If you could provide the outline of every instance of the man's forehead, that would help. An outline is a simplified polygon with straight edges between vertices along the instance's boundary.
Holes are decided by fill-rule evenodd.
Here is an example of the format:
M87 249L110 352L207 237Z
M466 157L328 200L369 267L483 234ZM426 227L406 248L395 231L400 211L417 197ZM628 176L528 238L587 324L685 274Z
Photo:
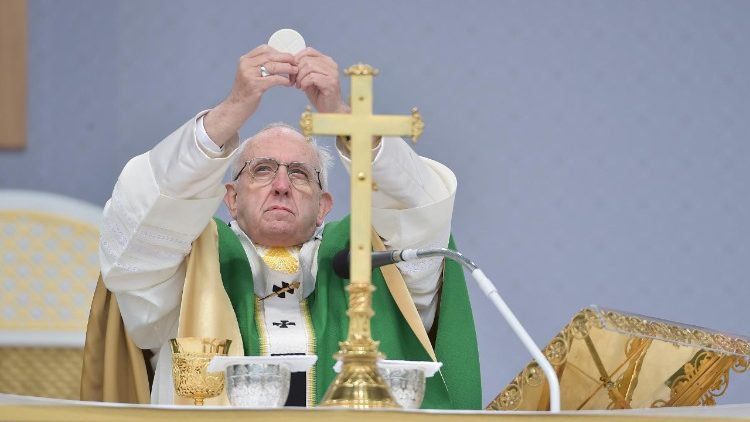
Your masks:
M297 160L315 159L317 154L312 144L305 139L301 134L291 129L284 127L274 127L259 133L249 142L251 142L247 149L247 158L259 157L286 158L277 156L281 154L288 156L298 156Z

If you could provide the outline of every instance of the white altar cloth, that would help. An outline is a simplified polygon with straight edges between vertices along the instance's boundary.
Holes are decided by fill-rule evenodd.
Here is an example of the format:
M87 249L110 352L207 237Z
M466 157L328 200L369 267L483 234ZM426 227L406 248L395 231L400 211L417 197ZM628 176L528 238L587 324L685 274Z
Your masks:
M745 404L734 404L700 407L684 407L620 410L610 410L562 411L558 414L565 417L576 416L588 418L594 416L642 416L644 420L667 417L692 418L699 420L705 419L709 420L722 419L750 420L750 403ZM0 394L0 421L14 419L8 419L9 415L5 414L2 408L11 408L34 406L68 406L75 407L82 406L98 408L134 409L132 408L171 410L178 412L185 411L249 411L249 409L241 409L228 407L208 406L201 407L170 405L141 405L112 403L90 402L36 397L7 394ZM380 412L402 412L429 415L454 415L458 416L481 415L485 418L495 416L526 416L553 417L557 416L549 412L533 411L514 412L449 410L378 410ZM285 408L281 409L261 409L260 412L286 411L293 412L315 412L320 411L343 410L347 409L313 408Z

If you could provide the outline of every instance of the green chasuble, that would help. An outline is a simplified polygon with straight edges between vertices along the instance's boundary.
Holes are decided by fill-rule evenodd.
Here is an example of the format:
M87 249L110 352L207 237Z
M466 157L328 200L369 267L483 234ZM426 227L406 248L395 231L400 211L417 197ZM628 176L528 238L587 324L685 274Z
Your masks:
M437 334L434 345L438 361L443 363L441 371L427 380L425 397L421 407L425 409L481 409L481 388L478 353L474 323L462 268L455 262L446 259L438 312L436 316ZM319 403L328 387L335 377L333 356L339 349L338 343L347 337L348 323L347 315L348 297L345 287L349 282L335 275L332 268L332 257L348 243L350 229L349 216L339 221L326 224L318 254L318 267L315 290L306 298L313 324L317 362L314 368L314 403ZM247 257L239 239L225 223L217 220L220 264L222 280L237 317L246 355L260 355L259 333L255 318L256 302L251 271ZM372 338L380 343L380 350L388 359L422 361L431 360L402 315L389 292L380 269L374 269L371 280L375 288L372 302L375 315L372 320ZM452 238L449 247L454 248Z

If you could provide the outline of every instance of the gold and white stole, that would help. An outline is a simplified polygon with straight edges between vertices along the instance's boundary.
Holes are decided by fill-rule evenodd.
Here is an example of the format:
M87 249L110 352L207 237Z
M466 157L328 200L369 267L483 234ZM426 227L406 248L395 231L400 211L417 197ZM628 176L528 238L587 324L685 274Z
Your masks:
M232 228L239 238L248 257L253 274L254 292L258 299L256 313L261 345L261 355L290 354L315 354L313 326L305 300L315 287L315 278L312 272L316 270L315 257L319 240L318 235L300 247L274 247L270 248L255 244L239 228L236 222L232 222Z
M315 275L317 271L317 253L322 237L323 226L318 227L312 239L304 243L301 247L285 248L268 248L254 244L245 233L240 230L238 225L234 220L231 226L243 246L251 266L257 303L255 316L260 338L261 355L292 354L316 355L315 334L306 299L313 292L316 282ZM303 385L298 385L298 374L293 374L291 389L304 388L304 403L308 406L314 406L315 390L315 371L313 366L303 377L304 381Z
M302 289L303 271L300 264L300 247L279 247L267 248L257 244L256 249L262 261L260 272L261 279L254 278L259 305L260 323L264 330L263 336L266 340L264 353L269 355L284 354L307 354L309 342L307 320L305 316ZM260 286L262 294L257 294Z

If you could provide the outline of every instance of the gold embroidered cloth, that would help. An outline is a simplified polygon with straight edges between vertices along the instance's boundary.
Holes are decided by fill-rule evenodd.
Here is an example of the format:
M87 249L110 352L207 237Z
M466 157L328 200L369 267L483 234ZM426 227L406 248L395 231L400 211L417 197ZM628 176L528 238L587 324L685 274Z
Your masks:
M724 394L728 388L730 372L738 373L747 371L750 355L750 339L688 325L593 306L580 311L571 321L545 348L544 352L557 372L561 391L561 410L597 409L617 409L709 405L716 405L716 398ZM545 376L536 363L532 362L518 374L488 406L488 410L545 410L549 408L548 387Z

